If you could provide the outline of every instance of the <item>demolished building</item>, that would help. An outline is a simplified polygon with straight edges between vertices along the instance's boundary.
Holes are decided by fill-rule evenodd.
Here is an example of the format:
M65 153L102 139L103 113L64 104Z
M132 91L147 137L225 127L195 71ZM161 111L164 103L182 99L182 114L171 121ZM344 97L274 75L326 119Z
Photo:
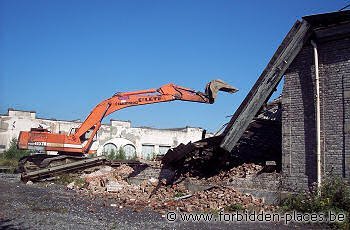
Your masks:
M282 97L282 132L274 135L282 135L282 162L281 166L283 177L281 181L281 190L298 191L306 189L315 184L320 185L324 179L334 177L350 180L350 11L336 12L303 17L303 21L297 21L287 35L258 80L232 118L224 133L224 138L220 145L224 149L232 151L243 134L260 109L269 98L284 75L284 83Z
M273 56L265 69L242 103L234 114L221 135L178 147L165 156L163 162L175 168L182 164L190 166L181 173L191 173L195 176L202 176L203 172L215 174L221 169L227 169L242 163L257 163L265 165L262 172L277 171L280 176L260 176L233 184L244 189L249 188L260 190L259 194L269 191L279 195L281 191L295 191L306 190L316 184L321 187L323 180L331 178L340 178L350 181L350 49L350 10L330 13L307 16L294 24ZM277 100L267 103L283 77L284 81L282 96ZM201 163L196 163L197 159L201 159Z

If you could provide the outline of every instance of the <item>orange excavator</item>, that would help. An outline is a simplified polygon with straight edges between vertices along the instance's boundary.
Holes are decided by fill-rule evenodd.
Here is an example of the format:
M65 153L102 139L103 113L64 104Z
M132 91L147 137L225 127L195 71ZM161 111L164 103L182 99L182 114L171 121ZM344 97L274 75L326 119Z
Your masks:
M179 100L186 101L211 104L215 101L218 91L223 91L233 93L237 91L237 89L227 84L221 80L213 80L207 84L204 93L172 84L167 84L157 89L150 89L131 92L117 93L111 97L103 101L96 106L82 124L77 128L71 130L69 134L51 133L47 129L39 128L33 128L29 131L21 131L18 140L18 149L30 149L42 152L51 151L55 151L59 155L36 154L22 158L19 163L20 171L27 171L31 168L44 168L55 162L62 161L66 162L83 158L85 154L91 154L96 153L96 150L92 150L91 147L95 137L101 125L103 118L116 111L128 107Z

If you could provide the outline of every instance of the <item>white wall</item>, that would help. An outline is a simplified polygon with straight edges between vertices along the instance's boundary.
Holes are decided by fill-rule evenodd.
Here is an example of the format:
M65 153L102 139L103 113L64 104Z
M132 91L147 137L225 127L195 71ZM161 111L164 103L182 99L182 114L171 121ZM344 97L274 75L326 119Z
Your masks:
M97 134L97 141L93 144L92 148L97 150L98 154L101 154L105 143L113 143L118 147L122 146L126 143L131 143L135 146L137 156L141 158L145 158L149 157L142 154L142 145L154 145L155 154L159 154L159 146L166 146L175 147L181 143L186 144L191 141L193 142L201 139L203 129L189 127L173 129L158 129L143 127L131 127L131 121L125 121L111 120L111 124L103 124ZM40 125L44 128L46 128L52 132L57 133L62 132L69 133L70 129L78 127L82 122L56 120L36 118L36 113L32 111L24 111L14 110L10 109L6 115L0 115L0 151L4 151L3 146L7 149L9 146L12 138L18 138L19 132L22 131L28 131L32 128L36 128Z

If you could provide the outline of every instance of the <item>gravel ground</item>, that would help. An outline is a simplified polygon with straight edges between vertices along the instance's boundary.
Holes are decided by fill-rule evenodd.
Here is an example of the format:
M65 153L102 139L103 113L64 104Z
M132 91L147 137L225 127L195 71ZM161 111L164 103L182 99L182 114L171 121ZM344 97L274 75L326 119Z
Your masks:
M20 182L19 175L11 174L0 174L0 200L1 204L0 215L0 229L103 229L233 229L237 228L244 229L292 229L296 228L301 229L316 229L320 226L306 225L293 225L295 224L284 225L281 223L271 223L213 222L168 222L162 215L152 211L144 211L136 212L129 209L109 206L113 201L100 198L93 198L79 194L76 192L67 190L63 185L37 183L39 184L26 185Z

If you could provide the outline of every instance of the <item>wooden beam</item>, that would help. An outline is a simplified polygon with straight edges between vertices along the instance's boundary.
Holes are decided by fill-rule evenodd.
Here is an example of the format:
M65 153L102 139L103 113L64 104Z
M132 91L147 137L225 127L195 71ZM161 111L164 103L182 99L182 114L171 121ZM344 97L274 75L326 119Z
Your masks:
M265 102L269 99L287 69L301 49L304 44L311 34L310 29L310 24L304 20L302 22L298 21L295 23L273 56L265 69L261 75L231 119L223 133L224 137L220 145L224 149L231 152L232 150L252 120L256 115Z

